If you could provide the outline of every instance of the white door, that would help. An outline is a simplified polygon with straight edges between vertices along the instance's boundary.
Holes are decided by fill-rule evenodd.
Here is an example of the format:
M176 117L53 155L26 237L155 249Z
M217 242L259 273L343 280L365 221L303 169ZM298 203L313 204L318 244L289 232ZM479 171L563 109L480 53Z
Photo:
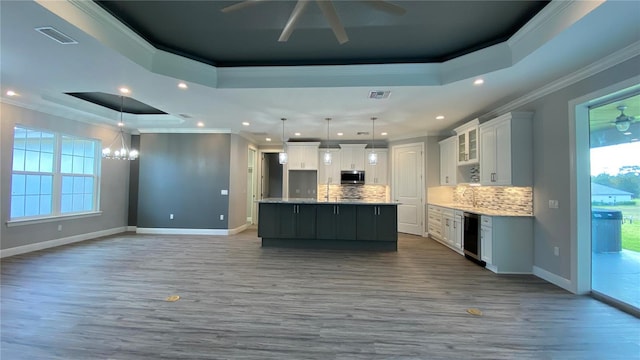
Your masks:
M393 154L393 160L392 171L393 175L392 192L392 200L399 202L398 209L398 231L400 232L418 235L424 235L423 222L423 191L424 187L423 178L423 149L424 147L422 143L393 146L392 150Z

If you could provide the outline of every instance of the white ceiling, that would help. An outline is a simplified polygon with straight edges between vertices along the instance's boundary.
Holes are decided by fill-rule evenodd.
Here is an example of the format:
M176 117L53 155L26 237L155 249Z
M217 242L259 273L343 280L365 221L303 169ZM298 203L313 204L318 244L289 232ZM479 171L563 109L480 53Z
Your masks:
M507 42L441 64L417 64L240 68L216 68L154 49L91 2L43 1L0 1L1 26L0 59L2 101L20 105L78 120L115 126L120 113L68 96L65 92L103 92L115 94L122 85L131 89L133 98L164 111L170 115L124 115L128 130L143 132L163 131L178 132L218 131L239 133L261 145L268 145L264 138L271 137L275 146L281 141L281 117L287 118L285 138L294 138L293 132L300 132L303 138L326 139L326 117L331 117L332 140L341 131L345 140L370 139L355 134L359 131L371 131L371 116L376 116L376 138L392 140L434 134L446 134L456 125L488 112L617 51L640 42L640 1L569 1L553 2ZM51 26L78 41L77 45L61 45L33 30L42 26ZM384 100L368 100L369 90L391 90L391 96ZM189 87L186 91L176 87L179 81L185 81ZM473 86L473 79L484 78L484 86ZM9 98L5 92L11 88L20 95ZM201 129L195 125L199 120L206 124ZM445 115L445 120L435 120L436 115Z

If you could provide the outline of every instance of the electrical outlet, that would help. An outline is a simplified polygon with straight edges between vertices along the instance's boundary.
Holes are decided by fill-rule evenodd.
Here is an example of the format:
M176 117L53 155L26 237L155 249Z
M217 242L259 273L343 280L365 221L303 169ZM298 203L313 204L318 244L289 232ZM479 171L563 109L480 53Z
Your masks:
M173 220L174 218L174 214L170 214L169 217L169 219Z
M558 200L549 200L549 208L551 208L555 209L559 208L559 205Z
M228 195L228 190L224 189L222 190L221 191L221 195Z
M224 215L220 215L220 220L224 220Z
M559 247L555 246L557 247L554 247L554 254L555 256L559 256Z
M58 231L61 231L62 230L62 226L60 223L57 228Z

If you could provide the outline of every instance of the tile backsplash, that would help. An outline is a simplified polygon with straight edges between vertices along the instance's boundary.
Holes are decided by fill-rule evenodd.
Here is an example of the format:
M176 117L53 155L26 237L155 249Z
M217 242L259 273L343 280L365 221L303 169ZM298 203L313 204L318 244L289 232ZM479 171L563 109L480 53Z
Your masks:
M460 186L454 187L453 198L454 203L473 207L474 199L477 207L495 210L506 210L529 215L533 215L533 191L531 187L508 187L486 186Z
M327 201L327 187L329 191L329 201L342 200L359 200L375 202L385 202L389 201L388 186L382 185L328 185L318 185L317 197L318 201Z

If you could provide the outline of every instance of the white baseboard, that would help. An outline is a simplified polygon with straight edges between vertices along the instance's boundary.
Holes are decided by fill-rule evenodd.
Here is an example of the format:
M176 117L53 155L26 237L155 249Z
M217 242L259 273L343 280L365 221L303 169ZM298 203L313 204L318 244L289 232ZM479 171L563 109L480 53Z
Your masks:
M127 226L127 231L130 232L136 232L137 227L135 226Z
M245 230L249 227L249 223L245 224L233 229L229 229L228 231L228 235L234 235L239 233Z
M0 250L0 258L12 256L26 253L64 245L105 236L121 233L126 231L128 227L120 227L89 233L76 235L68 237L50 240L27 245Z
M572 282L568 279L562 277L536 266L533 266L533 274L540 278L549 282L570 292L574 293Z
M219 235L217 236L233 235L241 232L248 228L248 224L245 224L233 229L202 229L180 228L141 228L139 227L135 229L136 233L145 234L170 235Z

